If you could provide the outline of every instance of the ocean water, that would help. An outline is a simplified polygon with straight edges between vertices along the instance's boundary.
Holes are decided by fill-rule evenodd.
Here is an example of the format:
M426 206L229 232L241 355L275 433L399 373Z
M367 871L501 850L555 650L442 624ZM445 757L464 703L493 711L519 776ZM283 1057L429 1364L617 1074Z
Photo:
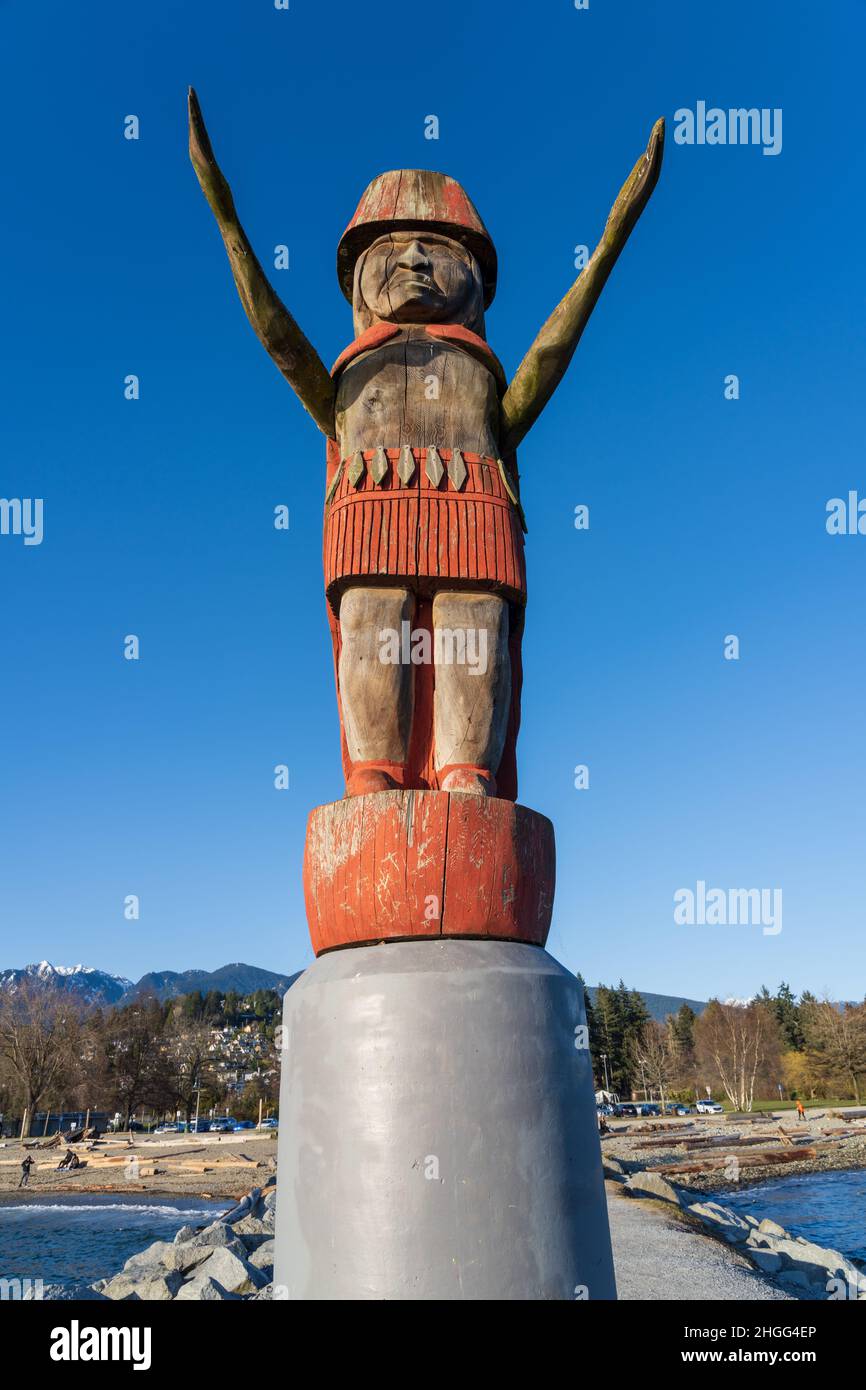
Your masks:
M206 1225L233 1205L230 1199L211 1201L196 1197L130 1196L115 1193L47 1196L11 1193L0 1196L0 1279L27 1279L66 1285L92 1281L115 1274L129 1257L156 1240L171 1240L182 1225Z
M740 1192L726 1192L717 1199L741 1214L746 1212L759 1218L768 1217L776 1221L792 1234L801 1236L823 1246L832 1248L866 1266L866 1171L856 1170L792 1176L766 1182Z

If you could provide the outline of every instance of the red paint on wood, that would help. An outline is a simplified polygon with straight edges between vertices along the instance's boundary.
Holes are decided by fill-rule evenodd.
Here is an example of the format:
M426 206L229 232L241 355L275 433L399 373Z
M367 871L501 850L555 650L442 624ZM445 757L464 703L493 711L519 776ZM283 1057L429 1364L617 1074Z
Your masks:
M501 362L485 339L461 324L428 324L423 326L426 334L436 339L456 344L484 363L492 372L502 395L507 388L507 378ZM341 352L331 368L331 376L335 377L351 361L362 354L381 346L401 332L401 325L388 322L377 322L367 329Z
M312 943L316 954L338 947L417 937L494 937L544 946L551 921L555 875L554 829L546 817L501 798L483 798L432 791L395 791L354 797L314 809L309 818L304 864L305 901Z
M497 258L494 246L480 216L462 186L447 175L426 170L394 170L381 174L368 185L340 242L337 255L338 279L347 298L351 303L354 267L358 256L382 234L407 228L423 236L425 229L454 237L469 248L479 262L485 287L485 306L489 306L495 292L497 272Z
M415 471L406 485L397 474L400 449L387 446L388 471L377 485L369 470L376 450L364 450L365 472L357 486L350 481L348 458L326 510L323 551L326 588L330 601L337 605L340 591L352 582L386 577L415 586L416 581L435 587L448 580L469 588L478 583L502 593L517 605L525 602L526 589L524 546L519 516L504 487L497 461L471 452L463 453L467 476L457 490L446 473L452 449L439 449L445 471L437 487L426 477L426 449L414 447ZM335 448L329 448L328 488L336 474ZM395 547L399 561L396 566L391 562Z

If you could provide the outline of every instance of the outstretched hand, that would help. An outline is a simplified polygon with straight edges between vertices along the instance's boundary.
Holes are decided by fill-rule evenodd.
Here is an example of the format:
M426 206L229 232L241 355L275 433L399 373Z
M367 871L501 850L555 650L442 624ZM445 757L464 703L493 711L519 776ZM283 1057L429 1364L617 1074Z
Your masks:
M588 320L612 270L658 181L663 159L665 125L663 117L655 123L646 150L642 153L614 203L598 246L568 292L546 321L520 365L501 402L501 449L505 455L515 450L542 410L565 373Z
M618 252L627 239L647 204L658 181L663 161L665 130L665 118L659 118L653 127L646 150L639 158L619 194L608 217L603 240L606 249Z
M190 86L188 96L189 126L189 150L190 158L203 191L218 223L222 224L236 218L234 203L230 188L216 161L195 90Z

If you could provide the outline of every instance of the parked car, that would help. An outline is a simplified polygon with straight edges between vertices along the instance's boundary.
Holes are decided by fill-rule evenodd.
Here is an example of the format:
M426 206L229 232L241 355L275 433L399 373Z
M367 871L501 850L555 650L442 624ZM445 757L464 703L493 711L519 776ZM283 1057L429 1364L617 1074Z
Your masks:
M692 1113L692 1107L685 1103L677 1103L670 1107L669 1108L669 1112L679 1116L686 1116Z
M235 1131L240 1130L255 1129L255 1122L251 1120L237 1120L233 1122Z
M608 1103L602 1103L596 1105L597 1113L601 1115L610 1116L614 1115L615 1111L614 1106Z
M218 1133L233 1133L235 1128L234 1122L227 1118L215 1120L210 1123L210 1131Z
M626 1103L620 1103L613 1107L613 1112L615 1116L620 1117L629 1116L636 1117L638 1112L637 1108L634 1104Z
M658 1104L645 1102L640 1104L637 1108L637 1113L641 1116L658 1116L662 1113Z
M153 1132L155 1134L178 1133L182 1132L182 1127L178 1124L164 1124L157 1127Z
M714 1114L723 1112L723 1108L721 1104L713 1100L702 1100L697 1102L696 1109L698 1114Z
M262 1120L261 1124L261 1128L278 1128L278 1120L275 1118L267 1118Z

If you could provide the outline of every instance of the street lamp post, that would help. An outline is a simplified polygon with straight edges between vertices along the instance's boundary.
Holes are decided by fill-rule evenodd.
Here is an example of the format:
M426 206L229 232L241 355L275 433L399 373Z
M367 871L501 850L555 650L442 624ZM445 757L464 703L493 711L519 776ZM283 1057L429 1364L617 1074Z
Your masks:
M644 1101L648 1102L648 1096L646 1083L645 1066L645 1059L639 1057L637 1060L640 1068L642 1084L642 1088L644 1091Z

